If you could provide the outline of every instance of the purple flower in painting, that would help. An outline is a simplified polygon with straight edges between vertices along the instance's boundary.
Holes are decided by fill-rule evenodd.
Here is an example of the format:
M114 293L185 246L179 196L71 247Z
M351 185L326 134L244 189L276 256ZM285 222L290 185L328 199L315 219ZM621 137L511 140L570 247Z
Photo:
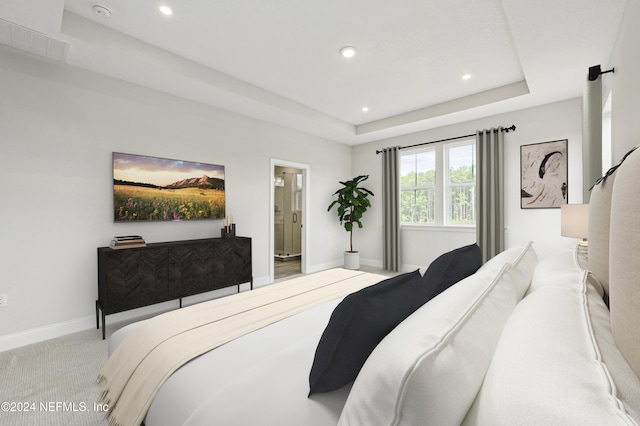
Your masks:
M177 214L174 210L173 212L174 220L179 220L179 217L178 212Z
M133 198L128 198L127 206L129 207L133 207Z

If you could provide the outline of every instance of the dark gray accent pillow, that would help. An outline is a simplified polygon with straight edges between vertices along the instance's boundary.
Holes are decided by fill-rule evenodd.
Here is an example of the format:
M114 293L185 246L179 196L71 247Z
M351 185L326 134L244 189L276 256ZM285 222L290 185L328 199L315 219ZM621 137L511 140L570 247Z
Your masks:
M475 243L470 245L461 247L446 253L440 256L431 263L425 272L423 278L424 283L432 292L431 297L434 297L454 284L463 279L473 274L479 269L482 264L482 255L481 250L478 245Z
M346 385L354 380L368 357L382 339L407 317L421 306L428 300L430 291L423 283L419 270L390 278L346 296L334 310L317 347L309 378L310 390L309 394L336 390Z

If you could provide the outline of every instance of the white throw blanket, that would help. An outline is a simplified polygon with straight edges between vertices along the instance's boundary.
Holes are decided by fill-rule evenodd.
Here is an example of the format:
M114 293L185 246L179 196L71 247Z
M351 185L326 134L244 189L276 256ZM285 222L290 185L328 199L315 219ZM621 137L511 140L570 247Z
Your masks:
M146 321L138 327L118 346L99 374L98 382L102 388L102 401L109 405L108 417L109 425L116 426L140 425L157 392L172 373L192 359L243 335L328 301L342 297L383 280L386 276L342 269L334 269L214 300L164 314Z

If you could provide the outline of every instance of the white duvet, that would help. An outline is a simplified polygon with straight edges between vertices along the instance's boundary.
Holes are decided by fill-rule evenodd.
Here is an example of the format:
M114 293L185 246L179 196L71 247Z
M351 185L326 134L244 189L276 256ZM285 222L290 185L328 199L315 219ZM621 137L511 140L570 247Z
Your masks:
M259 425L263 426L274 425L284 426L291 425L315 426L336 424L348 395L350 386L334 392L307 397L309 390L308 379L317 344L334 308L343 299L336 299L239 338L193 360L174 373L161 388L148 411L145 421L145 426L208 425L237 426ZM115 333L110 340L110 353L138 324L133 324Z

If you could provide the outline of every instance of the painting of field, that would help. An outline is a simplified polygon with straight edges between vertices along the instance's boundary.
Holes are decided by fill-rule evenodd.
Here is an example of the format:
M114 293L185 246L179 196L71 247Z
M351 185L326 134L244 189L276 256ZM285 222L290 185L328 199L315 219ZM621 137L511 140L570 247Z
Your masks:
M130 221L173 221L203 219L220 219L225 217L225 196L224 167L217 165L165 159L131 154L113 153L114 175L114 218L115 222Z
M190 188L178 189L170 189L150 188L125 185L114 185L115 221L167 221L197 219L224 218L225 214L225 195L224 190Z

